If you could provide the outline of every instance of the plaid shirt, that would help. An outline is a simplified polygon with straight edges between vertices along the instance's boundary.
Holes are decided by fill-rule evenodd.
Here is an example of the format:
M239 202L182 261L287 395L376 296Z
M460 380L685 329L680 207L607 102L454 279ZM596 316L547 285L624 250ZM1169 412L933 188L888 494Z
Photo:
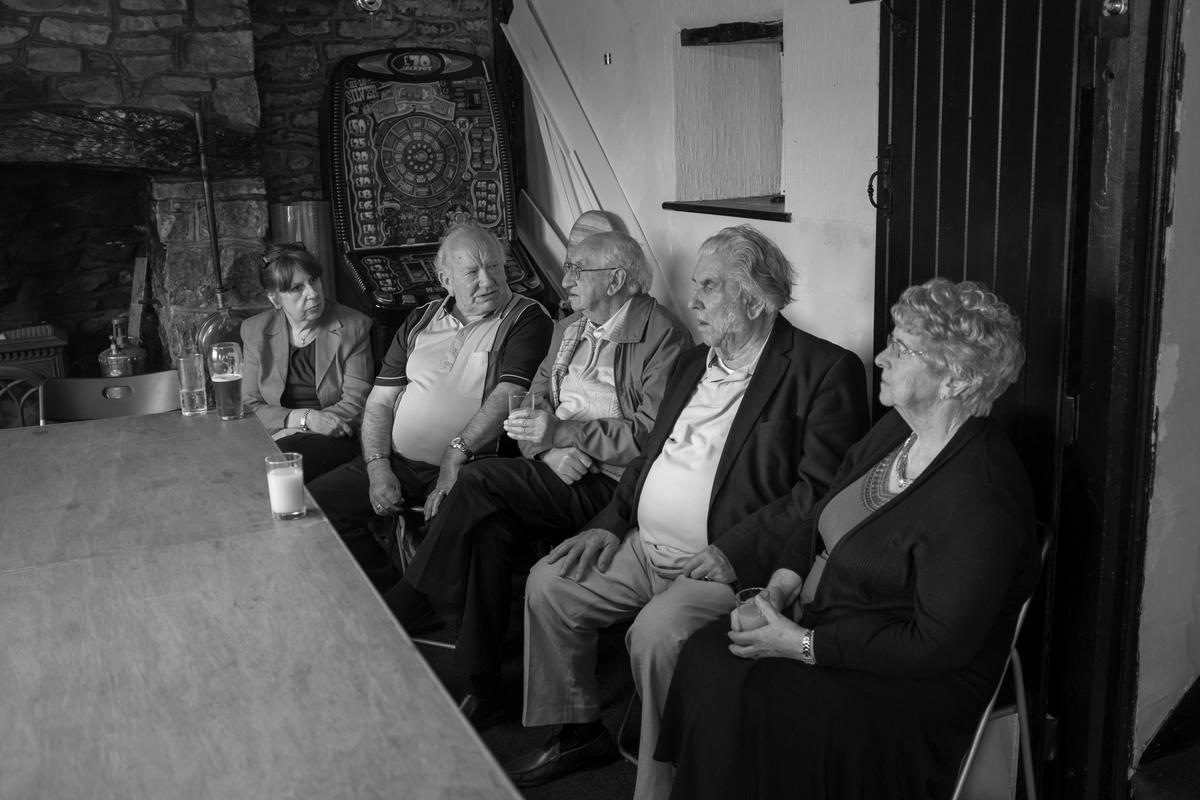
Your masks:
M575 352L583 338L588 322L587 317L581 316L578 320L565 329L551 372L550 381L550 393L551 407L556 409L560 402L561 385L568 371Z

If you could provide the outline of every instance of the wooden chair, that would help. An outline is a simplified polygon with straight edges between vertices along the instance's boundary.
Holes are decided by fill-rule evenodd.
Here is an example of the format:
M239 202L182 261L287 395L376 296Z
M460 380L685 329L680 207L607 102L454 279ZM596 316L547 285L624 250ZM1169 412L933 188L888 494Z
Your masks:
M42 392L41 388L46 378L40 373L21 367L0 365L0 427L21 427L39 424ZM6 421L11 413L16 424L9 426Z
M960 800L967 784L971 769L1005 678L1010 666L1013 679L1020 745L1021 767L1024 777L1027 800L1037 800L1034 764L1030 739L1028 709L1021 658L1017 649L1017 641L1032 598L1022 605L1014 632L1009 657L1000 676L993 694L978 723L969 749L962 762L951 800ZM1043 569L1048 558L1052 538L1049 527L1039 522L1037 528L1041 551L1041 564Z
M42 387L41 423L61 422L154 414L180 409L178 374L173 370L122 377L98 378L48 378Z

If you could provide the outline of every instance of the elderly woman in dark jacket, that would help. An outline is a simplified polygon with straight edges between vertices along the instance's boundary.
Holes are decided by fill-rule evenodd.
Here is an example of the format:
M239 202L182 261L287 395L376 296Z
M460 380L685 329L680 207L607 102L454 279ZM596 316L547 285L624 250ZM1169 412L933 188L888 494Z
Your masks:
M979 284L938 279L907 289L892 310L895 327L875 363L882 369L880 402L892 408L847 455L830 491L796 531L757 603L763 624L751 630L738 613L697 633L684 648L669 694L656 757L678 765L672 798L948 798L958 767L1004 663L1020 608L1036 584L1039 569L1031 489L1021 462L1000 427L986 417L994 400L1015 380L1024 359L1017 321L1003 303Z
M304 473L306 482L355 457L361 451L355 434L361 422L365 399L375 375L370 343L371 319L357 311L325 299L320 263L299 242L268 247L259 278L274 309L244 320L241 329L244 350L243 385L247 409L253 411L282 450L304 454Z

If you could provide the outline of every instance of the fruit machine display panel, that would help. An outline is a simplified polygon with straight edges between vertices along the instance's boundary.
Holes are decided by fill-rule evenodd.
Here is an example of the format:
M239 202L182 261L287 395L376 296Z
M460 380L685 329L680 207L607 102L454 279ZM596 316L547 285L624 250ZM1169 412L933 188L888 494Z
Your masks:
M445 295L432 263L439 243L449 225L470 218L492 231L506 248L506 275L511 289L544 302L555 302L528 254L515 239L515 200L510 159L494 89L485 62L472 54L425 48L407 48L364 53L344 58L334 70L324 127L326 146L326 181L332 201L335 233L341 268L348 273L365 311L393 331L413 308Z

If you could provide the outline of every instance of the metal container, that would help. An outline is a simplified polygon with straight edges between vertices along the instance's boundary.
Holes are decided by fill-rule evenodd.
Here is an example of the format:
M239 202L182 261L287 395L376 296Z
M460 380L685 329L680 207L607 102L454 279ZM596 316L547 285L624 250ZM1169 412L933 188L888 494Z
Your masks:
M145 350L129 340L127 333L128 317L121 316L114 319L112 325L111 346L99 354L98 358L102 377L119 377L142 374L145 370Z

